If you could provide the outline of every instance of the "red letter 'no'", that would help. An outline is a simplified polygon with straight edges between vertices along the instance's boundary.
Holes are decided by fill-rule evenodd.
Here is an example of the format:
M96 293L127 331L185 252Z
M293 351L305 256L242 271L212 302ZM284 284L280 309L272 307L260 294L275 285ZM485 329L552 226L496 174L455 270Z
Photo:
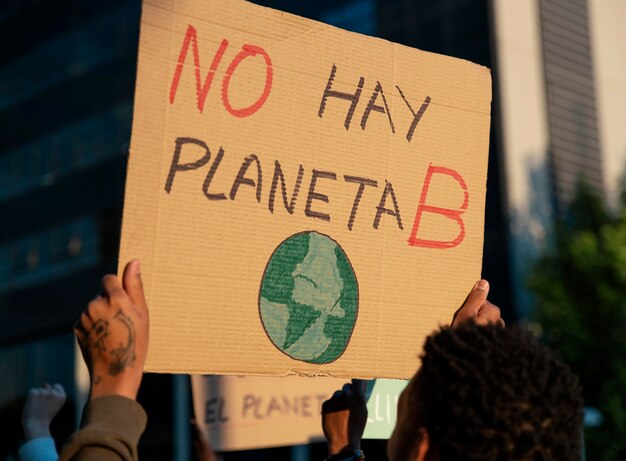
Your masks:
M205 78L204 84L202 84L201 77L199 54L196 29L192 25L188 25L183 44L180 52L176 69L170 89L169 98L170 104L173 104L187 54L190 45L192 46L195 75L197 106L202 114L205 101L212 82L213 78L225 51L228 46L228 40L223 39L218 50L214 57L209 70Z
M446 167L434 166L430 164L424 182L418 206L412 231L408 240L409 246L417 246L442 249L456 247L464 240L465 234L465 227L461 216L468 207L469 197L467 185L461 175L457 172ZM464 201L458 210L449 209L426 205L426 201L430 184L434 173L449 175L457 181L463 190L464 194ZM417 238L419 228L421 219L424 212L439 214L457 222L460 229L456 238L450 241L429 240Z
M222 84L222 101L227 111L237 117L247 117L259 110L268 98L272 86L273 72L272 65L269 55L260 47L253 45L243 45L242 50L235 57L226 71ZM198 109L202 114L207 95L210 89L215 73L228 46L228 41L223 39L213 59L203 84L201 78L200 61L196 29L192 25L188 26L178 59L177 65L170 88L169 97L170 105L174 102L187 54L190 46L192 47L195 75L196 97ZM266 68L265 86L261 95L254 103L247 107L241 108L233 108L229 99L228 93L231 77L238 66L246 57L254 57L259 55L265 60Z

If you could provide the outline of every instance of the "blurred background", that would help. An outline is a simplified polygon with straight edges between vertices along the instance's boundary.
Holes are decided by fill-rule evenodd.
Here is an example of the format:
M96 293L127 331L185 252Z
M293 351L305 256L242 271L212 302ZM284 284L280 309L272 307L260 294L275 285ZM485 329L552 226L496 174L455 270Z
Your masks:
M626 0L326 0L308 1L264 0L258 3L354 31L429 51L465 59L492 68L494 93L487 193L483 274L492 284L491 300L500 306L507 324L522 322L556 350L581 377L586 405L586 438L588 459L626 460L626 225L624 181L626 154ZM130 138L141 4L139 0L80 1L7 0L0 7L0 283L0 459L9 459L21 439L20 413L26 391L45 382L62 382L70 398L52 432L61 444L78 421L88 386L70 331L74 320L99 290L100 275L116 270L127 155ZM191 401L188 376L148 374L138 398L151 417L139 449L143 459L184 461L189 459ZM228 453L225 459L324 459L325 446L317 445ZM384 459L384 442L371 442L364 447L369 456Z

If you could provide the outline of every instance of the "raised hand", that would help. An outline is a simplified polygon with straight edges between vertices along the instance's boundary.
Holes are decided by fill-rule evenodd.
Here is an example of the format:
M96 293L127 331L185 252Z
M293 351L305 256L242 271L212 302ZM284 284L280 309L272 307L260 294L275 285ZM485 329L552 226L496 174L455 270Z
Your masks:
M63 406L66 400L66 394L63 387L59 384L50 385L45 383L42 388L32 388L28 393L23 410L22 417L22 424L26 441L42 437L50 437L50 423L58 413Z
M148 344L148 310L143 291L138 259L127 264L121 284L115 275L105 275L102 281L104 293L91 301L75 326L74 330L91 378L91 387L90 398L115 394L135 399L141 382Z
M489 283L485 280L479 280L475 285L462 306L454 314L451 326L455 327L471 320L480 325L495 324L504 327L505 323L500 314L500 309L495 305L488 301L487 298L489 291Z
M366 381L354 379L351 384L345 384L342 389L335 392L331 398L322 404L322 428L328 444L329 452L331 456L346 450L360 450L361 440L367 420L368 413L365 394Z

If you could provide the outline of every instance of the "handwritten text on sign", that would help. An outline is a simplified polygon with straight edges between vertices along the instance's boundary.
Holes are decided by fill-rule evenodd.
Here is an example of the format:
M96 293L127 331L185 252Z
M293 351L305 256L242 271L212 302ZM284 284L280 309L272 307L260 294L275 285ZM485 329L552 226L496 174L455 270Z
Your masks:
M282 378L203 376L192 376L193 401L196 420L216 451L252 449L283 445L302 444L323 440L321 417L322 404L346 383L342 380L326 378L313 379L292 377ZM378 380L371 382L367 397L368 417L364 435L365 439L389 439L397 420L397 405L399 397L407 382L394 380Z
M147 371L202 374L406 379L414 374L423 340L439 323L447 322L480 275L491 98L490 70L475 64L344 31L334 27L239 0L166 2L143 0L134 110L119 261L141 258L146 298L151 308L151 338L146 364ZM247 415L278 413L276 405L250 398L242 401ZM210 413L219 419L219 401L209 406Z
M281 203L290 215L295 212L303 181L308 184L303 212L306 217L328 221L333 218L317 202L328 203L332 198L324 193L324 181L342 181L354 189L351 212L346 221L346 228L351 231L355 225L361 201L368 188L382 190L378 204L369 219L373 229L378 229L384 215L392 217L400 230L404 230L402 214L393 184L389 178L381 179L371 178L325 170L314 169L307 173L301 163L297 172L291 172L291 189L279 160L274 159L267 206L270 213L274 213L278 186L280 182ZM465 227L462 216L469 204L468 186L460 173L446 166L430 164L423 181L417 209L412 217L412 225L407 245L442 249L456 247L464 241ZM240 187L251 187L254 191L257 202L261 202L264 182L263 163L259 155L251 153L244 158L229 190L211 190L213 178L220 172L220 165L226 155L225 149L220 145L211 162L212 153L205 140L191 137L177 137L165 186L166 193L171 193L177 174L206 167L208 171L199 189L209 201L236 200ZM221 99L224 109L234 117L244 118L254 115L270 97L273 78L272 58L261 46L245 44L228 65L221 84ZM189 68L189 52L191 47L193 57L197 110L202 113L215 76L229 47L229 42L225 37L214 55L207 74L202 78L197 30L190 24L184 37L175 71L170 85L169 102L175 105L177 92L186 64ZM256 100L248 106L236 108L231 104L231 80L239 65L248 58L263 60L265 64L263 90ZM329 101L333 98L348 102L344 126L348 131L365 87L365 79L361 75L353 94L334 90L333 83L338 71L337 66L333 64L325 88L321 89L321 97L318 116L323 119ZM452 177L463 194L463 201L455 209L428 204L428 193L432 182L437 175ZM443 241L419 237L420 224L424 213L436 214L454 221L459 228L454 239ZM365 130L371 113L376 112L386 116L391 133L397 133L381 81L377 81L363 111L360 121L361 130ZM406 131L406 142L412 142L418 124L428 109L431 99L428 95L418 108L408 100L400 86L396 84L395 88L413 117ZM194 160L182 161L183 151ZM266 186L268 177L266 172L265 181ZM311 179L305 181L305 175Z

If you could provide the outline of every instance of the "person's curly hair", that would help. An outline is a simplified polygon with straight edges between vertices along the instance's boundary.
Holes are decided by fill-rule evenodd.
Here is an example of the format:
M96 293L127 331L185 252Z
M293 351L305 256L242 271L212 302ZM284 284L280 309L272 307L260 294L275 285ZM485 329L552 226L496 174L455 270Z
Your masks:
M478 326L471 322L456 328L443 328L426 339L422 357L422 367L417 376L411 403L422 426L427 429L431 442L445 461L479 460L484 461L559 461L580 460L582 427L582 402L579 384L572 372L529 333L517 327L507 328Z

